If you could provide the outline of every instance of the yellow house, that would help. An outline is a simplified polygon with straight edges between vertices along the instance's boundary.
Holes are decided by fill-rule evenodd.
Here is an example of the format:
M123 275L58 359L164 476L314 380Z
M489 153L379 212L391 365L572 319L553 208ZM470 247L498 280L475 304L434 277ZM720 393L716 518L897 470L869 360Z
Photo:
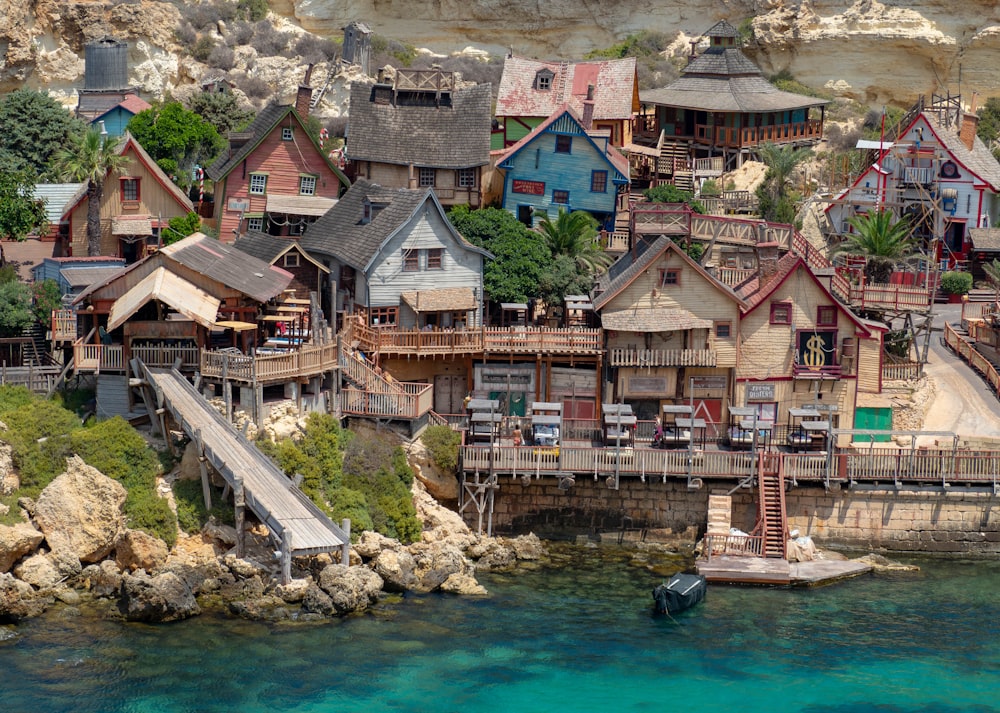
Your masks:
M790 253L779 259L777 244L758 244L759 274L736 290L745 301L740 320L736 377L735 404L755 409L757 420L774 424L778 433L795 419L791 409L816 409L828 415L831 428L853 429L858 392L878 393L881 389L882 343L886 325L859 318L841 304L817 278L800 256Z
M136 262L146 254L149 246L157 246L161 229L165 229L170 218L186 215L195 209L182 189L171 180L132 136L127 131L120 141L119 154L130 159L121 171L110 174L104 181L100 210L101 228L101 255L121 257L128 263ZM63 220L69 223L70 256L87 256L87 220L88 206L87 183L70 202Z
M726 422L725 416L734 389L738 355L740 312L747 304L729 287L717 280L667 237L661 237L651 242L638 242L635 250L619 259L602 279L593 300L605 331L608 365L611 371L611 392L603 400L630 403L640 420L653 420L665 404L694 405L694 417L705 419L708 438L718 437Z

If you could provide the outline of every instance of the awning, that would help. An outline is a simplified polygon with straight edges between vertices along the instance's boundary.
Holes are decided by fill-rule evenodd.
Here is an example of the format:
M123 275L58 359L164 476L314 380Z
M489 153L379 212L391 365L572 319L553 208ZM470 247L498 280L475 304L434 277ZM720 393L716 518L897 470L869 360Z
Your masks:
M428 312L455 312L472 310L478 308L472 288L468 287L455 287L432 290L408 291L401 293L401 299L417 313Z
M641 144L628 143L623 146L622 150L630 154L640 154L655 157L660 157L660 152L656 147L640 145Z
M115 301L109 314L108 331L116 329L151 299L156 299L166 304L184 316L207 328L212 328L220 305L220 301L184 279L159 267L144 278L131 289Z
M117 236L148 236L152 235L152 221L150 217L146 216L120 216L112 218L112 235Z
M632 332L659 332L680 331L692 329L712 329L713 321L699 318L686 310L677 308L655 308L653 309L633 309L602 313L601 317L603 329L610 330Z
M247 322L226 320L227 321L222 321L216 322L214 326L218 328L229 329L238 332L249 331L257 328L256 324Z
M267 195L266 209L267 213L277 213L289 215L310 216L322 216L337 203L337 199L327 198L316 196L282 195Z

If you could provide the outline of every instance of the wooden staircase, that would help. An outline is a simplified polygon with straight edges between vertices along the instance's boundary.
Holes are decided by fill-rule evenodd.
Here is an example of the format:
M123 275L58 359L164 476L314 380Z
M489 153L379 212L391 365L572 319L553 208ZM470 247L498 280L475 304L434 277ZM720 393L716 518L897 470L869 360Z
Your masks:
M762 537L762 555L767 558L786 559L787 522L785 504L785 496L783 461L775 454L762 453L759 457L758 466L758 484L759 488L758 511L758 521L752 533Z
M657 178L665 177L679 189L693 191L694 187L694 175L689 158L688 145L667 139L662 133L658 143L659 155L656 166Z

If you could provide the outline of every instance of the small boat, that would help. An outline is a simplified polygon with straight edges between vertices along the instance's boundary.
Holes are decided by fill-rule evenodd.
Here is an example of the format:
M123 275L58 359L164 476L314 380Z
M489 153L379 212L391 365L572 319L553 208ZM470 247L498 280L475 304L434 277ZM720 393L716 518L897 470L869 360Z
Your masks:
M704 600L707 592L706 578L702 575L678 573L672 576L668 581L659 585L652 590L656 613L674 614L685 610Z

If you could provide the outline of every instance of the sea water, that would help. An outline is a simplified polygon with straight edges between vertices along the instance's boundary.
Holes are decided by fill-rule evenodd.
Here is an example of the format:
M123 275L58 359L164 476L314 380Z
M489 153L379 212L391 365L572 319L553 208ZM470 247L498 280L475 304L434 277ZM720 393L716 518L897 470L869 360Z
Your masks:
M913 712L956 713L1000 710L1000 561L922 559L919 572L872 574L818 589L780 589L710 586L706 602L673 618L653 615L651 590L661 579L635 563L629 550L556 545L557 565L479 577L491 592L484 598L431 595L397 597L381 602L373 611L321 624L264 624L208 614L171 625L130 624L96 618L67 606L16 627L0 627L0 711L35 713L82 711L161 713L188 711L267 712L422 711L702 711Z

